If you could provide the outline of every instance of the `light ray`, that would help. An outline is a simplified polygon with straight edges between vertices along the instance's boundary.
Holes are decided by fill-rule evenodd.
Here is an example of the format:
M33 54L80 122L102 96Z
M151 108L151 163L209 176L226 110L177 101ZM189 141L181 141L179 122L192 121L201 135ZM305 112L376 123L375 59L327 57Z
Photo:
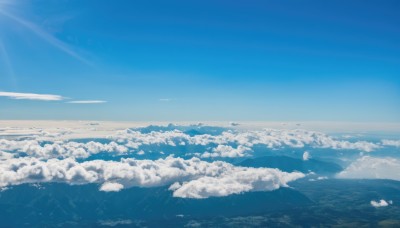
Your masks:
M0 14L16 22L31 31L51 45L62 51L67 54L83 63L88 65L92 65L92 63L78 54L69 47L68 45L61 41L56 38L45 31L38 26L15 15L5 11L0 8Z
M17 83L14 72L9 56L7 51L1 39L0 40L0 56L4 63L4 65L6 68L7 73L9 76L14 87L18 86L17 85Z

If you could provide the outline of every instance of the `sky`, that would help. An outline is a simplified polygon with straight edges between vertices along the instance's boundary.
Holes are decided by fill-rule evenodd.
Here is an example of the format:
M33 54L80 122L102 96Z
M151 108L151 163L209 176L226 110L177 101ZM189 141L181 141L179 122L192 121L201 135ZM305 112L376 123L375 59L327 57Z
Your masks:
M314 121L387 122L400 122L400 1L370 1L363 0L345 1L293 1L287 0L251 1L142 1L120 0L116 1L98 0L0 0L0 119L170 121L204 120L229 121Z

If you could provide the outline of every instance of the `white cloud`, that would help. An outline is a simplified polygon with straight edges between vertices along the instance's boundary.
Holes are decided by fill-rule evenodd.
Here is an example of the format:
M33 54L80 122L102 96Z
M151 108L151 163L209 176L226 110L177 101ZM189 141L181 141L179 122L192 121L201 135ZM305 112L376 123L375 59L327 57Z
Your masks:
M390 201L388 202L382 199L378 202L379 201L373 201L373 199L370 203L372 206L377 208L380 207L385 207L389 205L390 204L392 204L392 201Z
M313 182L314 181L319 181L329 179L327 176L320 176L316 178L317 179L313 178L310 179L308 180Z
M76 104L94 104L107 103L107 101L101 100L78 100L74 101L70 101L65 103Z
M393 158L377 158L366 156L364 156L355 161L351 164L344 170L337 175L338 178L359 179L385 179L400 180L400 160Z
M236 148L226 145L219 145L211 151L213 153L207 152L204 153L200 156L204 158L217 157L228 157L232 158L237 157L243 157L248 155L248 151L249 152L252 150L248 147L247 147L240 145Z
M169 102L173 100L169 98L162 98L160 99L159 100L159 101L164 102Z
M134 186L149 187L169 185L178 182L182 185L174 184L173 195L177 197L192 198L204 198L212 196L222 196L250 191L270 191L282 187L286 187L288 182L304 177L304 174L296 172L290 173L283 172L276 169L237 167L225 162L206 162L196 158L186 160L179 158L167 157L166 159L150 160L123 159L119 162L96 160L79 163L70 158L62 160L54 159L43 161L36 158L24 157L9 159L5 161L0 161L0 187L4 187L26 183L64 182L70 184L79 184L98 183L102 184L99 190L108 191L115 191Z
M11 92L0 92L0 97L7 97L12 99L25 100L32 100L51 101L57 101L62 100L65 98L59 95L47 94L23 93Z
M306 150L303 154L303 160L306 161L310 159L311 157L310 153L307 151Z
M9 159L14 158L14 155L12 153L8 153L6 152L0 151L0 160L5 160Z
M185 142L186 144L201 145L207 145L212 143L221 145L232 144L237 144L247 147L251 147L258 144L264 145L271 149L284 147L301 148L308 146L316 148L328 148L342 150L342 149L355 150L370 152L381 147L380 145L365 141L352 142L341 140L337 140L323 133L303 130L287 130L267 129L259 131L233 131L229 130L224 132L220 135L212 135L206 134L190 136L178 130L161 132L151 132L147 134L141 133L138 131L127 130L121 131L110 137L119 142L126 142L128 147L136 148L143 144L147 145L152 144L166 144L174 146L178 143Z
M124 186L122 184L110 182L105 182L107 183L102 184L101 188L100 186L100 191L111 192L117 192L124 188Z
M302 173L288 173L275 169L237 167L225 162L208 162L195 158L186 160L179 158L169 157L153 161L149 160L123 159L119 161L109 161L97 160L78 163L75 158L85 158L101 152L110 152L120 154L128 153L129 148L138 149L137 155L144 154L139 146L146 145L167 145L171 146L186 145L197 145L210 146L209 152L198 155L202 157L243 157L249 155L253 146L260 144L272 149L287 147L296 148L312 147L317 148L352 149L368 152L386 145L393 144L383 141L379 144L364 141L352 142L340 140L319 132L300 130L279 130L269 129L254 131L226 131L219 135L204 134L191 136L178 130L144 133L129 129L117 132L110 137L111 142L106 143L94 142L79 142L59 140L66 134L70 134L71 129L63 128L49 134L46 129L28 128L24 129L0 128L0 134L7 138L0 139L0 188L25 183L61 182L71 184L85 184L92 183L101 184L100 191L118 191L124 188L136 186L142 187L169 186L175 197L192 198L205 198L215 196L223 196L251 191L268 191L287 186L288 182L304 177ZM336 176L340 178L375 178L400 180L400 160L392 158L376 158L365 156L354 162L342 172ZM87 129L94 127L83 124L80 129L87 134ZM306 150L303 155L303 160L309 160L310 154ZM19 157L17 152L25 152L28 157ZM104 123L95 126L96 129L102 127ZM22 138L16 136L23 132ZM115 133L114 129L107 132ZM326 177L322 177L314 180L319 180Z
M400 147L400 140L382 140L381 143L382 141L382 145L387 146L389 146Z
M91 155L96 154L102 152L114 152L120 154L128 152L128 148L122 145L120 145L114 142L106 143L102 143L91 141L86 143L82 143L70 141L69 142L59 141L42 143L37 140L14 140L0 139L0 150L12 152L14 151L26 153L29 156L43 159L56 158L65 158L69 157L74 158L86 158Z
M85 143L79 143L71 141L63 141L64 138L73 136L82 137L81 134L87 136L90 131L90 137L96 137L98 127L101 132L103 126L97 126L93 129L92 124L88 127L86 124L79 129L72 129L68 128L58 129L54 129L49 132L45 129L33 128L15 128L0 129L0 136L6 136L10 139L0 139L0 150L7 152L11 152L15 151L24 152L31 156L43 158L64 158L68 157L81 158L86 158L93 154L101 152L109 152L124 153L129 151L129 149L139 149L144 145L168 145L174 147L180 145L199 145L206 146L212 144L216 144L217 146L202 154L201 157L243 157L249 155L254 145L260 144L272 149L277 149L285 147L298 148L310 147L317 148L350 149L365 151L371 151L381 147L373 143L361 141L357 142L351 142L336 140L322 133L313 132L301 130L278 130L268 129L261 131L226 131L219 135L212 135L206 134L190 136L181 131L177 130L158 132L141 133L140 131L131 130L115 131L109 130L107 134L114 133L108 138L112 141L109 143L89 142ZM309 154L305 153L304 156L309 158ZM23 136L20 140L18 136Z
M175 185L173 196L184 198L199 198L218 197L252 191L271 191L283 187L287 187L287 183L303 177L306 175L297 172L291 173L287 173L277 170L279 169L251 168L234 168L227 171L218 176L205 176L188 182L184 182L179 186Z

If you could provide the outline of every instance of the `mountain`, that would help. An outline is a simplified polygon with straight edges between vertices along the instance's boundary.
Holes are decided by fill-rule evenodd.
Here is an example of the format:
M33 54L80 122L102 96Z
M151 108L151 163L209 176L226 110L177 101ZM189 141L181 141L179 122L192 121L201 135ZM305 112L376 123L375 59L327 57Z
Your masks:
M262 214L268 212L277 211L302 207L312 204L310 200L299 192L289 188L283 188L269 192L253 192L222 197L214 197L206 199L186 199L173 197L171 192L166 187L148 188L131 188L116 192L100 192L97 185L80 185L70 186L63 183L42 184L40 188L29 185L14 186L10 189L0 192L0 219L2 225L17 226L26 225L30 226L55 225L66 221L94 223L98 221L117 220L149 220L174 219L181 215L187 218L203 218L219 216L236 216Z

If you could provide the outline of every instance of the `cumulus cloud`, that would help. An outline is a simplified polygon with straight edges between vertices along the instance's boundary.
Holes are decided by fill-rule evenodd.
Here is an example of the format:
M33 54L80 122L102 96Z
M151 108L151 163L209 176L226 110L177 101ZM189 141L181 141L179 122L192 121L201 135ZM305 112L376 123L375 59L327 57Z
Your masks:
M96 104L107 103L107 101L101 100L77 100L73 101L70 101L65 103L76 104Z
M25 100L32 100L51 101L57 101L62 100L65 98L59 95L47 94L23 93L11 92L0 92L0 97L7 97L12 99Z
M377 208L380 207L385 207L389 205L390 204L392 204L392 201L390 201L388 202L382 199L379 201L380 202L372 200L370 203L372 206Z
M222 161L212 162L203 161L198 158L187 159L168 157L164 159L153 160L138 160L130 158L117 161L97 160L78 162L74 159L84 159L96 154L103 152L122 154L128 153L132 149L137 151L137 155L146 155L144 146L153 145L184 146L190 145L205 146L207 152L195 155L202 158L239 157L250 156L254 145L261 145L273 149L286 148L323 148L357 150L369 152L384 146L391 146L396 143L384 140L377 144L365 141L347 141L329 136L323 133L303 130L284 130L268 129L252 131L227 130L217 134L189 134L179 130L172 130L143 132L139 130L129 129L119 131L111 135L106 142L80 142L61 140L63 134L68 134L69 130L64 128L50 134L43 129L28 128L18 132L10 128L0 130L0 134L4 137L0 141L0 188L26 183L35 183L58 182L73 184L82 184L95 183L100 185L99 190L104 191L119 191L124 188L136 186L143 187L168 186L175 197L190 198L199 198L216 197L252 191L270 191L282 187L286 187L289 182L304 177L304 174L296 172L288 173L275 169L239 167ZM400 180L400 160L392 158L376 158L365 156L355 161L342 172L336 176L340 178L376 178ZM304 151L303 160L307 160L311 157L309 151ZM85 125L86 129L94 127ZM19 157L22 152L25 157ZM314 180L319 180L326 177L322 177Z
M124 188L136 186L143 187L149 187L169 185L175 183L172 188L174 197L193 198L204 198L212 196L222 196L251 191L270 191L282 187L286 187L288 182L304 177L304 174L296 172L290 173L283 172L276 169L237 167L225 162L205 162L197 158L187 159L168 157L166 159L150 160L123 159L119 161L110 161L96 160L79 163L70 158L62 160L52 159L45 161L30 157L14 158L5 161L0 161L0 187L4 187L26 183L64 182L70 184L80 184L97 183L102 184L100 191L118 191Z
M108 137L111 143L102 143L96 142L80 143L62 140L66 135L70 136L82 132L86 133L87 129L77 130L59 129L54 133L49 133L42 129L18 129L18 131L12 129L0 130L0 135L9 136L15 135L15 137L6 139L0 139L0 150L7 152L17 151L26 153L31 156L43 158L64 158L68 157L79 158L86 158L94 154L101 152L114 152L119 154L128 152L129 150L136 149L140 150L142 146L156 145L181 146L191 145L210 146L210 150L199 155L204 158L229 157L243 157L249 155L254 145L263 145L271 149L277 149L286 147L295 148L305 148L303 147L358 150L366 152L372 151L381 147L381 143L380 145L364 141L350 142L335 139L322 133L302 130L281 130L267 129L259 131L244 131L246 132L228 130L216 135L205 134L191 135L185 133L179 130L159 131L155 131L143 133L138 130L125 129L127 130L117 131ZM96 132L94 129L91 134L96 136Z
M310 159L311 157L310 153L307 151L306 150L303 154L303 160L306 161Z
M210 152L206 152L201 155L201 157L205 158L222 157L228 157L232 158L237 157L243 157L248 155L248 151L249 152L252 150L248 147L247 147L240 145L236 148L231 147L233 146L223 145L218 145L217 147L213 149L211 153Z
M138 131L128 129L124 131L121 131L110 137L119 142L126 142L128 147L137 148L143 144L147 145L152 144L165 144L173 146L177 144L207 145L212 144L224 145L231 144L237 144L247 147L251 147L258 144L267 146L269 148L279 148L283 147L300 148L307 146L318 148L345 149L354 150L359 150L367 152L370 152L381 147L380 145L371 142L363 141L351 142L343 140L337 140L323 133L303 130L288 130L268 129L257 131L244 131L246 132L228 130L219 135L202 134L198 135L190 136L178 130L159 132L155 131L145 134Z
M252 191L271 191L283 187L287 187L287 183L303 177L306 175L297 172L291 173L287 173L277 170L279 169L251 168L234 168L228 170L217 176L206 176L187 182L185 182L180 185L175 185L173 196L184 198L199 198L218 197Z
M385 179L400 180L400 160L395 158L377 158L368 156L364 156L355 161L351 164L344 170L337 175L338 178L359 179Z
M6 152L0 151L0 160L8 160L6 159L14 158L14 155L12 153L8 153Z
M387 146L389 146L400 147L400 140L382 140L381 143L382 141L382 145Z
M63 141L59 141L42 143L39 141L34 139L32 140L14 140L0 139L0 150L13 152L14 151L26 153L28 156L35 157L43 159L56 158L65 158L69 157L74 158L86 158L91 155L96 154L102 152L112 152L120 154L126 153L128 150L128 148L122 145L120 145L114 142L106 143L102 143L91 141L86 143L82 143L70 141L67 142Z
M107 183L102 184L101 188L100 186L100 191L111 192L117 192L124 188L124 186L122 184L110 182L105 182Z

